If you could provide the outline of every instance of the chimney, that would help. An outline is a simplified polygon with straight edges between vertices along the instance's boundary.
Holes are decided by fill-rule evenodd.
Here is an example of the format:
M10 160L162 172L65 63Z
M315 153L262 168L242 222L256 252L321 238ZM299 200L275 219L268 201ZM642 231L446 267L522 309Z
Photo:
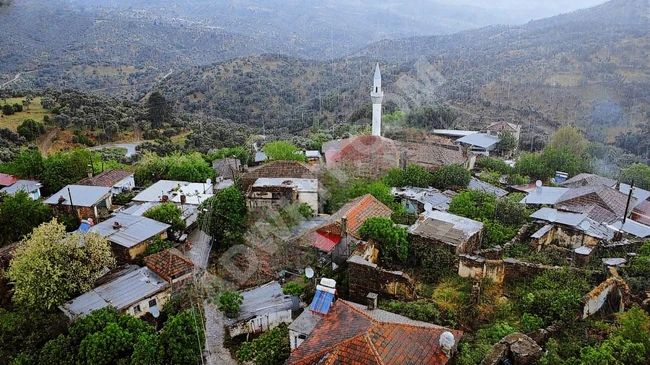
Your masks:
M162 199L161 200L163 203L168 201L169 198L168 195L162 195Z
M340 232L341 237L345 237L347 234L347 216L343 216L341 219L341 234Z
M92 172L88 172L88 178L92 178L93 177L93 173Z
M373 310L377 308L378 293L369 292L367 296L367 309L369 310Z
M119 229L121 226L122 225L118 222L116 220L113 224L113 229Z
M187 204L186 203L186 195L182 194L180 197L180 201L181 205Z

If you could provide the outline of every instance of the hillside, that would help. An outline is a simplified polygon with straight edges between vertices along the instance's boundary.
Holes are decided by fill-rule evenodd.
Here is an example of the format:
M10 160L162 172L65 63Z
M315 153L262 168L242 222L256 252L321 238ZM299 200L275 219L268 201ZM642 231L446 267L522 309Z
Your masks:
M374 60L382 61L382 74L388 101L395 101L405 112L424 105L445 103L461 113L457 125L478 128L493 120L504 119L523 123L531 147L546 140L545 133L563 124L574 124L587 130L591 139L603 141L645 120L645 112L650 108L649 30L645 1L636 0L614 0L600 6L518 26L498 26L446 36L425 37L379 42L350 57L326 62L310 61L274 56L247 58L191 69L174 75L160 85L163 91L189 111L200 111L258 126L264 125L284 132L295 133L312 125L314 120L327 124L346 120L352 112L367 103Z

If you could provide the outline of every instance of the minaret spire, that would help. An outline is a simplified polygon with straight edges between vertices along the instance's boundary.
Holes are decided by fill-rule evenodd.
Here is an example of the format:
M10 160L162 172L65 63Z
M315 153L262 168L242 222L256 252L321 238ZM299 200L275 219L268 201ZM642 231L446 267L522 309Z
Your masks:
M370 94L373 105L372 122L372 136L381 136L382 103L384 94L382 90L381 83L381 75L380 70L378 62L376 65L373 82L373 86L372 90Z

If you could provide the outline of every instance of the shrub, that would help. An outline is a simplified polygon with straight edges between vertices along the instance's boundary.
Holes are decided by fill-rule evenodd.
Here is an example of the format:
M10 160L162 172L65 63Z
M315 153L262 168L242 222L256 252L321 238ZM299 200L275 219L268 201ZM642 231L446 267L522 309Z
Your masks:
M389 170L389 171L383 181L389 186L396 187L408 186L419 187L428 187L432 185L433 181L433 175L420 166L412 165L408 165L405 170L397 169L397 168Z
M303 294L304 290L304 285L294 282L288 282L283 286L282 291L283 289L283 294L288 295L299 296Z
M235 354L239 362L252 361L258 365L271 365L282 364L288 359L291 352L289 341L289 333L286 324L281 324L280 326L268 331L258 338L250 342L243 343Z
M512 174L513 168L506 164L503 160L489 157L482 157L477 160L476 165L480 168L486 170L498 172L505 175Z
M501 185L501 173L488 170L482 173L479 178L483 181L493 185L497 186Z
M528 184L529 180L525 177L521 175L517 174L511 174L507 176L507 184L512 185L519 185Z
M434 173L432 182L433 186L439 189L446 189L454 187L462 189L467 187L471 179L471 173L461 165L455 164L446 166L439 169Z
M219 301L218 306L220 310L224 312L227 317L232 318L236 318L240 313L240 307L243 301L243 296L238 292L233 292L227 291L219 296Z
M373 217L365 220L359 231L362 236L375 240L380 246L380 255L386 260L393 262L406 262L408 255L408 242L407 238L408 234L405 228L396 227L391 219L383 217Z
M155 237L147 246L147 247L143 255L146 257L147 256L157 253L166 249L169 248L173 247L173 243L167 240L163 240L163 239L159 237Z
M41 135L45 133L45 127L40 123L32 119L25 119L17 128L17 133L22 136L29 141L33 141Z
M384 309L394 313L402 315L415 320L433 323L440 323L440 312L435 302L428 300L420 300L412 302L394 301L389 302L388 305L383 306Z

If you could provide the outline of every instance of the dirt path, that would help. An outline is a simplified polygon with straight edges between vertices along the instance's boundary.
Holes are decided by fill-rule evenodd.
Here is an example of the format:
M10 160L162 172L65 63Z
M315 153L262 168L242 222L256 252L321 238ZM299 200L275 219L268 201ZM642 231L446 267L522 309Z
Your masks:
M51 148L53 139L55 138L58 133L59 129L58 128L54 128L46 133L46 134L42 141L38 143L38 147L40 152L41 152L42 156L47 157L49 149Z
M207 365L237 365L237 363L232 357L228 349L224 347L225 328L224 327L225 318L223 313L217 309L214 303L211 302L210 297L214 297L213 288L215 281L219 281L218 286L226 286L229 284L205 271L201 279L201 286L204 288L208 298L203 301L203 308L205 319L206 337L206 341L204 353Z

